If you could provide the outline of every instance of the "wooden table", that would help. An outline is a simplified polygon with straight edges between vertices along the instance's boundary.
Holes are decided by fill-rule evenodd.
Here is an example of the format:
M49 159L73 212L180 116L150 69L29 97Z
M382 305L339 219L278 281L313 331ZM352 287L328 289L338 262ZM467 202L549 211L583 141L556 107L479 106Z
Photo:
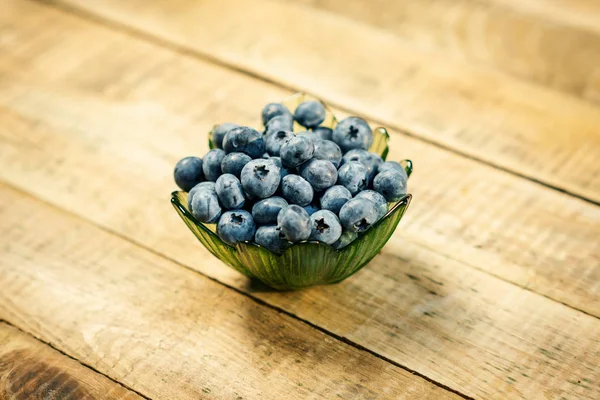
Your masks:
M335 399L600 399L600 2L593 0L126 0L2 0L0 14L0 399L126 398L179 399ZM288 293L259 290L209 254L188 231L171 208L172 167L180 157L207 151L207 132L214 123L225 121L257 125L259 108L300 90L321 97L341 115L354 114L391 130L391 159L411 158L417 166L409 184L414 200L399 228L381 254L359 273L341 284Z

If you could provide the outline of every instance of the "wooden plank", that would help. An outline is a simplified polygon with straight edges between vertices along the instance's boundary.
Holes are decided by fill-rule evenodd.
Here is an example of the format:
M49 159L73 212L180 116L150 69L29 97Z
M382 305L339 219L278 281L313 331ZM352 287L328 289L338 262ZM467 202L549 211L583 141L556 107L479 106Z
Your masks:
M583 28L600 34L600 4L595 0L530 0L526 1L516 0L487 0L508 6L519 11L526 12L537 15L548 20L563 24L568 24L575 27Z
M0 240L2 251L0 258L0 317L41 338L105 374L152 398L175 399L220 398L234 399L253 398L280 399L283 392L286 399L327 398L344 398L455 399L459 397L379 358L341 342L297 320L257 303L249 298L104 231L90 224L6 187L0 186L0 229L5 233Z
M402 43L419 51L434 52L440 56L459 60L468 63L485 65L517 77L557 89L581 98L600 103L600 12L595 22L597 32L588 30L585 23L575 24L540 14L527 8L535 5L536 1L488 0L458 0L452 1L422 0L417 2L408 0L294 0L306 5L329 11L398 35ZM561 17L577 10L577 5L569 0L560 5ZM538 4L539 9L554 3Z
M197 261L193 252L197 248L167 203L167 194L174 189L171 173L173 165L181 156L206 152L206 133L214 123L229 120L255 125L260 105L288 96L290 92L209 64L195 61L89 24L49 8L22 5L1 25L13 40L2 49L4 57L0 62L0 111L2 115L0 176L7 180L48 200L82 213L93 208L90 218L107 226L113 226L143 242L193 264ZM410 186L414 201L394 240L398 243L408 240L428 247L439 253L600 317L600 253L597 239L600 235L600 209L583 202L409 138L392 135L390 158L413 158L417 169ZM48 18L56 27L39 34L38 24ZM146 206L140 210L138 198L129 193L143 193ZM136 228L148 220L154 222L139 233ZM156 215L169 214L171 218L157 221ZM181 242L190 245L189 251L180 251ZM20 25L12 24L18 17Z
M199 2L187 0L128 1L102 0L97 1L63 0L68 4L142 33L172 47L184 49L301 90L309 91L332 103L360 112L365 116L467 155L599 203L600 193L600 107L552 90L516 80L499 72L434 53L417 51L395 35L341 17L300 5L274 0L210 0ZM600 80L595 74L585 91L600 92Z
M84 400L99 399L142 399L138 395L122 386L91 370L9 325L0 322L0 398L7 400L62 399Z
M279 88L112 33L47 8L28 6L12 19L20 23L8 31L15 47L5 46L0 64L0 178L210 276L380 354L448 386L482 398L537 398L542 392L551 397L596 397L596 387L582 380L584 389L573 383L585 378L597 382L598 320L467 267L471 265L573 302L592 313L598 312L598 255L596 242L599 217L596 207L413 140L392 139L393 157L415 154L418 167L411 185L416 199L400 229L379 257L364 270L343 284L293 293L269 293L250 285L246 279L215 260L194 239L168 205L168 192L173 188L171 167L181 155L206 150L205 133L214 122L231 119L246 124L257 120L256 106L286 94ZM39 35L39 21L47 21L52 28ZM463 178L468 184L455 185Z

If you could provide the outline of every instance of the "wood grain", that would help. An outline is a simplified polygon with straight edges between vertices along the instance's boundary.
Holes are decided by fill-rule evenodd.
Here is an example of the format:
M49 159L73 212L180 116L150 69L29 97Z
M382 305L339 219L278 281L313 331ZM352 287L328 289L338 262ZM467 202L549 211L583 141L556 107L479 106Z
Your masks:
M102 372L152 398L175 399L219 398L248 399L259 398L280 399L283 392L288 399L325 398L348 398L455 399L459 397L383 360L338 341L298 321L264 306L219 284L155 255L87 223L2 185L0 189L0 228L11 235L0 238L0 283L4 289L0 294L0 316L49 342Z
M291 293L266 293L207 254L180 222L168 203L168 192L173 188L171 168L180 156L206 150L205 133L213 123L232 118L241 124L257 121L256 105L285 96L285 91L244 76L178 55L89 24L54 10L22 3L17 27L0 24L14 44L4 46L0 69L0 176L8 182L130 239L356 343L464 393L482 398L597 397L597 383L599 342L598 320L470 268L467 264L524 284L547 295L559 295L594 313L598 311L597 246L598 208L414 140L392 137L393 158L414 153L419 166L411 183L416 199L400 229L379 257L358 275L340 285ZM36 25L45 20L51 26L40 36ZM454 183L466 177L468 184L458 186Z
M554 88L591 101L600 103L600 21L600 14L595 22L598 32L588 30L584 22L573 24L545 16L528 9L534 2L520 0L512 3L502 0L456 0L452 1L422 0L417 2L408 0L393 1L385 0L294 0L300 3L332 12L398 35L402 43L419 51L435 52L438 56L470 63L481 64L542 85ZM564 1L560 8L563 14L577 7L571 2Z
M0 176L9 181L48 200L87 215L98 222L112 226L161 249L177 249L181 241L193 245L181 223L169 208L167 195L175 188L170 171L181 156L206 152L206 133L214 123L230 120L246 124L257 124L258 109L268 101L276 101L290 94L280 88L113 33L50 8L22 5L2 23L7 39L0 65L1 159ZM597 239L600 235L600 212L598 208L412 139L392 134L391 159L412 158L417 168L409 186L415 200L393 241L408 240L479 269L600 317L600 251ZM55 27L39 34L38 23L49 18ZM142 193L147 205L141 210L135 193ZM195 263L192 250L182 256L188 262ZM140 232L136 228L151 219L152 225Z
M201 2L186 0L127 1L103 0L91 2L75 0L65 0L68 4L142 33L144 37L209 58L319 96L328 101L443 146L596 202L600 202L600 110L592 104L539 86L519 81L499 72L434 53L417 51L392 34L316 9L281 1L208 0ZM585 91L600 92L600 80L596 74Z
M600 4L595 0L530 0L526 1L516 0L485 0L508 6L519 11L530 13L553 22L570 25L574 27L583 28L600 34Z
M95 372L18 330L0 321L0 398L4 400L59 400L126 399L130 400L141 399L138 395Z

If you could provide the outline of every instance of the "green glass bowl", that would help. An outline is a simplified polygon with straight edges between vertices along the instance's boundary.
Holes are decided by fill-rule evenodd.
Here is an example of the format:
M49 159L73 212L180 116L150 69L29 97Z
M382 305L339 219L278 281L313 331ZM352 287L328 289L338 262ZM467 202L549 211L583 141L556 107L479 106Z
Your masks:
M387 214L370 229L362 234L354 241L344 248L337 250L324 243L311 241L293 244L281 254L276 254L253 242L238 243L234 248L217 237L215 224L204 224L196 220L187 207L187 192L177 191L172 193L171 204L188 227L206 248L221 261L250 278L254 278L273 288L280 290L293 290L315 285L338 283L357 272L371 260L382 248L390 238L404 214L411 200L411 195L407 194L397 202L391 203ZM374 130L374 140L370 150L381 155L384 161L387 155L389 135L385 129L380 127ZM282 102L293 112L302 101L315 99L305 94L297 94ZM328 108L324 125L334 128L338 121ZM412 163L409 159L401 162L410 177L412 170ZM213 149L212 131L209 135L209 146ZM299 126L295 126L294 131L305 130Z

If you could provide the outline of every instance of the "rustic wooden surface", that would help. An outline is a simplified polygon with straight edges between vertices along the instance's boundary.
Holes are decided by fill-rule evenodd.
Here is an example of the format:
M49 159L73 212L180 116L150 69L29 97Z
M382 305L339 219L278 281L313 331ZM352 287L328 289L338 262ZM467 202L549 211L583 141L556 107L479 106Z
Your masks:
M72 389L71 398L272 398L361 398L600 399L600 78L599 7L595 2L534 0L436 1L410 2L314 0L277 1L205 0L52 1L6 0L0 13L0 235L0 318L17 328L0 324L0 389L19 399L32 392L42 398L62 398L60 390ZM391 159L412 158L417 166L409 186L415 198L405 219L380 256L356 276L340 284L292 293L267 292L224 266L199 245L170 208L171 170L178 157L206 152L206 133L215 122L230 121L256 125L259 105L288 96L299 88L331 101L339 114L358 114L391 128ZM13 378L39 371L37 379Z

